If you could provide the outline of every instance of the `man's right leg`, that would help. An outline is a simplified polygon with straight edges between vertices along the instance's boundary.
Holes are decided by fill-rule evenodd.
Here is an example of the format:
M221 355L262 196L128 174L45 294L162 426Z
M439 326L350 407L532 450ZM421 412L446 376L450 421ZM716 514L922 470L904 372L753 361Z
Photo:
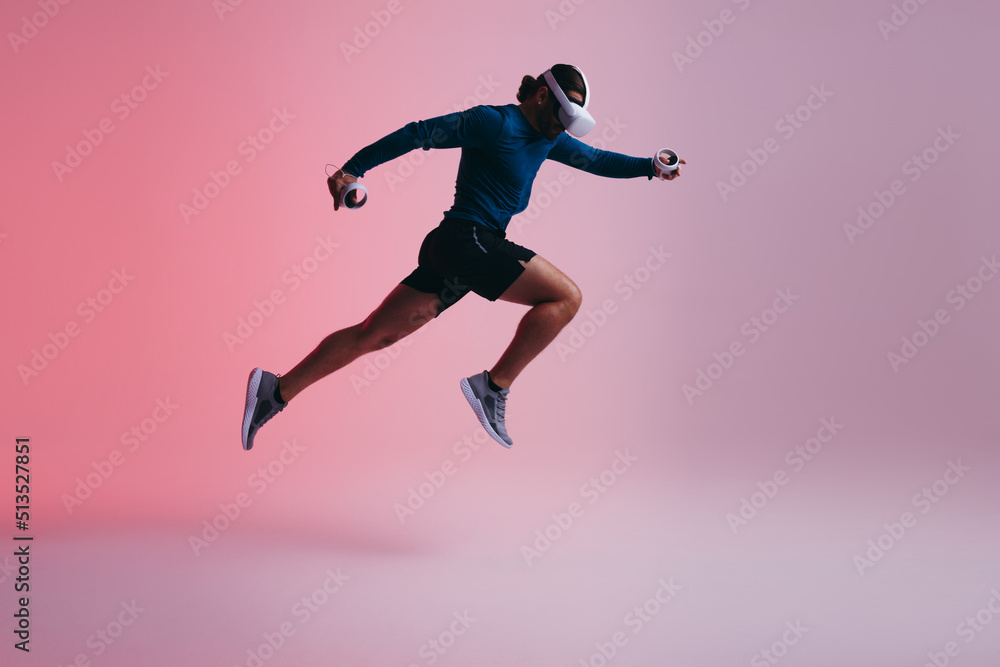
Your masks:
M501 300L531 306L530 310L523 316L508 347L489 373L492 379L498 386L508 387L527 365L553 341L557 335L572 319L581 305L582 296L576 284L558 269L539 255L535 255L529 262L520 261L525 269L511 286L500 296Z
M363 322L330 334L306 357L288 373L279 377L279 391L283 400L288 402L308 386L350 363L362 355L388 346L416 330L435 317L440 310L441 300L437 294L421 292L407 285L399 284Z
M491 370L462 379L460 387L487 433L505 447L512 447L513 441L507 431L505 416L509 387L527 364L549 345L559 332L573 317L579 308L582 298L576 284L545 259L536 254L527 260L519 259L524 269L498 298L510 302L531 306L530 310L522 317L511 343Z

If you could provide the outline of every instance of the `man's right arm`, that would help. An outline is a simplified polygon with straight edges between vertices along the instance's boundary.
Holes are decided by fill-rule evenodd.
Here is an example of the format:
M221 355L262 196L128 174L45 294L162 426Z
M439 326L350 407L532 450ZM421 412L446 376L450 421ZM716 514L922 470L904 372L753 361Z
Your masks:
M357 152L342 168L359 179L369 170L418 148L429 150L433 148L450 148L470 146L479 147L493 144L502 130L504 118L500 111L493 107L482 105L466 110L424 120L412 122Z

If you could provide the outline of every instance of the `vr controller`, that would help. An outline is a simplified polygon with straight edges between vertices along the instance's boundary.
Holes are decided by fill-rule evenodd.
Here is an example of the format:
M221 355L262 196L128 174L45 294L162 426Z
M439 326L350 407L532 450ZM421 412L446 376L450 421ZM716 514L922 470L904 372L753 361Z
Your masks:
M672 150L667 148L661 148L656 154L653 159L659 179L664 180L667 175L675 171L679 168L680 164L678 155Z
M348 184L341 192L340 199L340 205L350 209L356 209L361 207L367 202L368 196L368 192L365 186L356 181ZM359 194L354 195L354 201L349 200L348 196L357 189L365 192L363 197ZM332 195L335 195L332 183L328 179L328 185ZM327 169L326 172L329 178L333 178ZM333 166L337 165L327 164L327 168ZM338 171L344 171L338 168Z

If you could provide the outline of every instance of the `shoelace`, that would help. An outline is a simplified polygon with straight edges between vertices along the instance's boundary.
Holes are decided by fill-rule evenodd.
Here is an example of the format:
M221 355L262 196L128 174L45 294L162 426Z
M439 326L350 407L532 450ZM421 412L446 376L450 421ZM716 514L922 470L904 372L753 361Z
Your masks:
M262 425L266 423L277 414L285 408L276 402L276 401L268 399L268 404L270 408L266 414L265 414L259 424Z
M505 416L505 410L506 398L504 394L497 392L497 401L495 407L495 412L498 420L503 420Z
M268 414L265 415L260 423L261 426L266 423L277 414L283 410L287 403L283 405L273 398L269 399L266 399L271 407ZM280 373L275 378L281 378Z

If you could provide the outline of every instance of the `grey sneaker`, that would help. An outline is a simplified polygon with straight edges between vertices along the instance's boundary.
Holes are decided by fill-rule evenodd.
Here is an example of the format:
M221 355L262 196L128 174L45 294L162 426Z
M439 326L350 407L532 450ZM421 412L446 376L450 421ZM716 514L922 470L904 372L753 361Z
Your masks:
M242 426L242 445L244 450L251 450L256 433L262 425L287 406L287 402L278 402L275 395L278 384L277 376L259 368L255 368L250 374L248 381L245 410Z
M509 388L504 388L499 392L495 392L490 389L487 378L487 370L483 373L462 379L460 384L463 392L470 405L487 433L503 446L509 448L514 444L508 434L505 425L505 415L506 399L509 392Z

